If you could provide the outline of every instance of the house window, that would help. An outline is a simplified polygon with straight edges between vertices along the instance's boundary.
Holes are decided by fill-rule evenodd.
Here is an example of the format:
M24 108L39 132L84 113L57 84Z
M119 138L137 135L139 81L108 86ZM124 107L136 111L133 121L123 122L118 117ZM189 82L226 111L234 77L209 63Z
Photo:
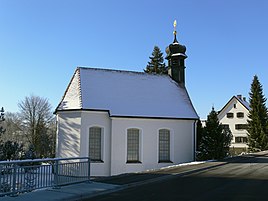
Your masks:
M159 162L170 162L170 131L167 129L163 129L159 130Z
M130 163L136 163L140 162L140 156L139 158L140 150L140 133L139 129L128 129L127 132L127 162Z
M227 113L227 118L233 118L234 116L234 114L232 113Z
M229 126L229 124L222 124L222 128L225 129L230 129Z
M233 108L236 108L236 104L232 105L235 107Z
M246 124L235 124L235 129L238 130L246 130L248 127L248 125Z
M99 127L90 127L89 130L89 156L92 162L96 161L94 162L98 161L102 161L101 158L101 130L103 130Z
M241 143L246 144L248 140L247 137L235 137L235 143Z
M237 118L244 118L244 113L242 112L238 112L237 114Z

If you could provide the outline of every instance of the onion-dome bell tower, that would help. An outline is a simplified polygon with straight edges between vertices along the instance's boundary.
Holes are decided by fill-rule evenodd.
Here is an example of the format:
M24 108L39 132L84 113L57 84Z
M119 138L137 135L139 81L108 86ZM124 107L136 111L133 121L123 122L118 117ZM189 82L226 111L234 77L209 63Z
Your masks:
M187 57L186 53L185 55L186 49L187 48L183 45L179 44L179 41L178 43L176 35L177 33L176 28L177 24L175 19L174 24L174 33L173 31L174 37L174 41L166 48L166 52L167 54L166 58L168 61L168 70L169 74L174 81L175 79L175 81L183 86L185 86L185 63L184 61Z

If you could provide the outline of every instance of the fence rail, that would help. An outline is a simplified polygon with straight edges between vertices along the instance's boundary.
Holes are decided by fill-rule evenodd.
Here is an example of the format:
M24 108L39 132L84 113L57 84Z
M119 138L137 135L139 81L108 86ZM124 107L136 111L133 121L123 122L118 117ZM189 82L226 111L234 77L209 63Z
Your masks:
M33 190L38 189L50 187L58 188L63 185L66 185L90 180L90 161L89 157L78 157L74 158L66 158L44 159L27 160L11 161L0 161L0 196L10 195L15 196L21 193L25 192L29 192Z

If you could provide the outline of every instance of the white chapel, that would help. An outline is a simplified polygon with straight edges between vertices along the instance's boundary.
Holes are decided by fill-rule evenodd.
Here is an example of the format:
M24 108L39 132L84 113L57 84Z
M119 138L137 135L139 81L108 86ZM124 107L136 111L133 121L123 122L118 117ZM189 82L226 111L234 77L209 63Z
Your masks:
M161 75L138 72L105 69L78 67L75 71L61 101L56 109L57 123L57 146L56 157L78 157L89 156L91 159L91 176L107 176L120 174L124 173L144 171L150 169L156 169L167 166L195 160L196 128L196 123L199 118L193 106L186 88L185 81L185 71L186 47L182 45L176 40L176 31L174 34L174 41L166 49L169 71L169 75Z

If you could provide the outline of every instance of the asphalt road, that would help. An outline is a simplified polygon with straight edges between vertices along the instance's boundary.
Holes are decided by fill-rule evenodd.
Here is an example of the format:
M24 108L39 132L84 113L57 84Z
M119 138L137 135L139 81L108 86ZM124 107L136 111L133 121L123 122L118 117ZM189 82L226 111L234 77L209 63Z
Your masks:
M212 162L210 167L191 172L193 173L181 174L176 174L176 169L166 170L163 174L163 180L159 179L154 182L150 182L129 187L123 190L87 199L87 201L126 201L150 201L148 200L161 201L208 201L268 201L268 154L257 155L245 156L227 160L215 166ZM172 176L167 177L168 173ZM181 171L178 167L178 173Z

